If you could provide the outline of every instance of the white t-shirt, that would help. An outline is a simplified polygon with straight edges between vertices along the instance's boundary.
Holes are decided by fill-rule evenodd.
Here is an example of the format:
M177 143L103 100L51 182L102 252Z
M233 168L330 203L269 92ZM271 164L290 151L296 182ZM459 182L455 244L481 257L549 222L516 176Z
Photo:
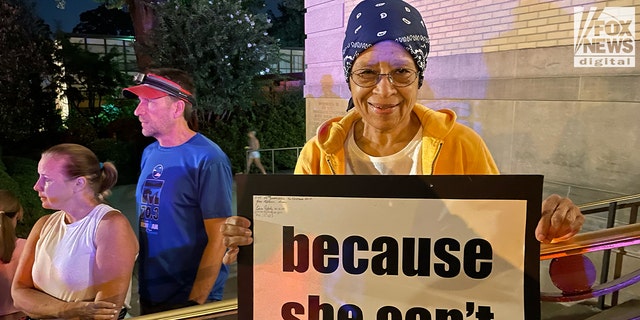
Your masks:
M346 174L371 175L417 175L422 174L421 160L422 126L418 131L411 141L407 145L407 146L398 152L392 155L380 157L376 157L368 155L358 147L355 141L354 130L353 125L345 142Z

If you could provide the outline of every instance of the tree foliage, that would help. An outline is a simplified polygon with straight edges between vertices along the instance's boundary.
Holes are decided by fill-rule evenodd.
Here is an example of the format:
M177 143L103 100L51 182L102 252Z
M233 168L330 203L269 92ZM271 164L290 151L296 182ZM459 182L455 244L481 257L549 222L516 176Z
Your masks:
M54 45L49 28L44 21L36 16L34 8L19 0L2 0L0 4L0 58L0 123L0 145L6 146L5 151L9 150L8 145L16 146L39 133L44 135L56 131L60 124L60 118L55 107L56 92L57 86L53 77L58 69L53 61Z
M120 96L120 90L127 82L127 75L121 71L118 64L115 60L119 53L114 49L104 54L90 52L71 42L66 36L61 34L58 38L60 50L58 54L64 66L64 72L60 80L64 83L64 92L71 110L70 121L78 118L81 124L88 124L98 133L103 130L112 119L109 115L110 109L104 107L109 99Z
M199 0L182 0L178 1L164 0L95 0L103 4L108 8L121 8L126 5L130 14L136 39L135 50L139 69L143 70L152 66L153 62L152 58L148 53L154 50L155 44L152 38L152 32L156 29L157 17L156 8L168 2L175 2L184 6L197 7ZM264 0L246 0L238 2L242 9L255 13L259 12L264 6ZM65 0L55 0L59 2ZM208 1L212 3L215 1Z
M246 164L246 154L247 138L246 133L250 130L255 130L261 145L261 149L289 148L302 146L305 142L305 104L301 88L292 88L288 90L273 86L274 81L261 81L263 90L259 90L255 105L249 109L243 109L237 108L226 121L216 121L202 126L201 132L220 145L230 159L234 172L244 172ZM292 173L297 159L295 150L277 152L272 163L270 153L263 153L262 162L268 172L285 173Z
M18 198L23 208L24 212L23 221L19 222L16 229L17 236L23 238L27 237L32 227L39 218L44 215L52 212L52 210L44 209L37 192L33 191L33 186L38 179L37 168L38 161L30 158L11 156L2 156L0 159L0 187L12 191Z
M278 40L278 44L282 47L304 47L305 34L304 27L304 15L305 9L303 0L283 0L278 3L278 11L280 11L280 15L276 15L271 10L269 13L273 23L269 30L270 35L274 38Z
M80 34L118 35L133 35L134 33L132 21L130 15L122 10L117 8L107 8L107 6L103 4L95 9L87 11L80 14L80 23L73 28L73 33Z
M100 54L88 51L78 44L71 43L67 37L59 34L59 46L58 55L64 66L64 72L60 80L64 85L64 90L70 108L68 116L65 120L64 141L78 143L86 146L93 150L101 161L113 161L117 166L119 173L118 184L131 183L136 180L142 148L149 142L142 136L139 122L132 113L137 103L133 100L120 99L122 88L130 84L130 77L120 69L119 64L116 60L119 54L115 48L111 51L104 54Z
M193 0L189 1L169 0L156 7L157 23L153 36L155 47L150 53L156 66L168 66L182 69L192 74L196 83L198 106L202 120L211 121L217 117L228 117L233 110L248 108L252 105L251 95L257 88L254 81L256 76L265 72L277 57L278 49L266 32L270 25L265 14L255 15L242 8L242 2L235 0Z

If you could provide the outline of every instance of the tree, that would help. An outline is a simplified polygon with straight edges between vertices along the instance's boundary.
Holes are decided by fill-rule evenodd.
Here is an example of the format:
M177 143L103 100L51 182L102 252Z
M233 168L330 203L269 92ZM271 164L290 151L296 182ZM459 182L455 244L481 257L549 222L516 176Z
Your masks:
M65 84L65 94L72 112L67 122L78 121L83 128L88 124L95 133L100 134L106 127L110 121L108 108L103 107L108 100L119 96L121 88L125 86L127 77L119 68L118 64L114 60L119 54L114 50L103 55L87 51L76 44L71 43L63 33L57 36L60 49L58 53L64 67L64 72L60 80ZM86 143L82 138L79 142Z
M282 47L304 47L305 34L304 27L304 15L305 9L303 0L284 0L280 3L278 3L278 9L281 14L277 15L271 11L269 11L269 15L273 23L269 30L270 35L275 39L278 39L278 44Z
M126 5L130 14L136 39L135 48L138 66L140 70L146 70L152 63L151 57L148 54L150 48L154 47L153 41L151 37L152 32L155 28L156 24L156 18L155 5L164 3L167 0L94 0L105 5L109 8L121 8ZM264 6L264 0L243 0L242 3L242 8L251 12L256 13L260 11ZM64 0L49 0L56 1L59 8L63 9L66 1ZM192 0L183 0L179 3L186 5L190 4Z
M284 91L271 79L266 79L261 81L263 85L263 90L258 90L255 100L256 105L250 109L243 109L237 108L225 122L221 121L202 126L201 132L214 140L226 153L230 160L233 172L244 172L246 165L246 152L247 138L246 133L250 130L257 130L262 149L284 148L302 146L305 142L305 103L301 87L294 87ZM273 164L269 152L263 153L262 162L268 172L289 173L293 172L297 158L295 150L277 151Z
M235 107L248 108L252 107L252 95L257 87L254 82L256 76L267 71L277 57L278 48L266 31L269 25L265 14L255 15L242 8L241 3L236 0L195 0L189 1L169 0L155 8L157 13L157 24L152 38L155 46L149 53L156 66L169 66L182 69L192 74L195 80L199 110L205 111L200 120L210 121L216 118L226 118Z
M132 21L130 15L122 10L117 8L107 8L106 5L101 5L95 9L83 12L80 16L80 23L73 29L73 33L82 34L118 35L133 35L134 33Z
M26 5L20 0L2 0L0 4L0 58L0 123L0 145L7 146L33 145L33 141L28 144L21 143L39 134L44 137L57 130L60 125L60 118L55 105L57 85L54 76L58 69L53 61L54 45L49 28L44 21L36 16L33 6Z
M128 7L133 25L136 39L135 48L138 66L140 70L144 70L151 66L153 62L149 53L150 49L155 46L152 39L152 32L155 30L157 21L155 9L157 5L161 5L168 0L97 0L110 7L120 7L124 5ZM264 0L244 0L243 8L256 12L257 8L261 8L264 4ZM192 0L182 0L177 2L186 6L191 4ZM200 0L194 0L195 3Z

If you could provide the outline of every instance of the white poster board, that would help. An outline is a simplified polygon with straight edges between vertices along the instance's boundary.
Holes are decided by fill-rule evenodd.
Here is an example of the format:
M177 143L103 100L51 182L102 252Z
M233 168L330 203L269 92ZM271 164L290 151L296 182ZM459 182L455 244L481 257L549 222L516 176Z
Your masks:
M472 180L443 176L408 176L400 177L342 176L338 177L288 176L257 177L250 176L238 183L239 212L250 211L255 244L242 251L239 262L239 311L241 319L517 319L539 319L538 243L531 240L540 210L542 178L538 176L473 176ZM522 188L514 192L513 185L518 180L531 194L523 197ZM377 185L380 192L361 192ZM528 214L535 207L536 211Z

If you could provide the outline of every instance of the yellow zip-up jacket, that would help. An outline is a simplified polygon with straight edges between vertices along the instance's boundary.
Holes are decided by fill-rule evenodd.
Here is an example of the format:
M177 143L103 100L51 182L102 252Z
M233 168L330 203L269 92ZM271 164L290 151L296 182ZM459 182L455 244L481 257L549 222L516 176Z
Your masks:
M460 174L499 174L499 171L485 143L477 133L468 127L456 122L456 114L451 110L444 109L435 111L417 103L412 112L416 114L422 125L423 131L421 156L423 174L447 175ZM344 147L345 141L352 126L362 116L353 108L342 118L338 117L327 121L319 127L316 136L307 142L303 148L297 162L295 170L295 174L338 174L342 175L346 173L346 165Z

